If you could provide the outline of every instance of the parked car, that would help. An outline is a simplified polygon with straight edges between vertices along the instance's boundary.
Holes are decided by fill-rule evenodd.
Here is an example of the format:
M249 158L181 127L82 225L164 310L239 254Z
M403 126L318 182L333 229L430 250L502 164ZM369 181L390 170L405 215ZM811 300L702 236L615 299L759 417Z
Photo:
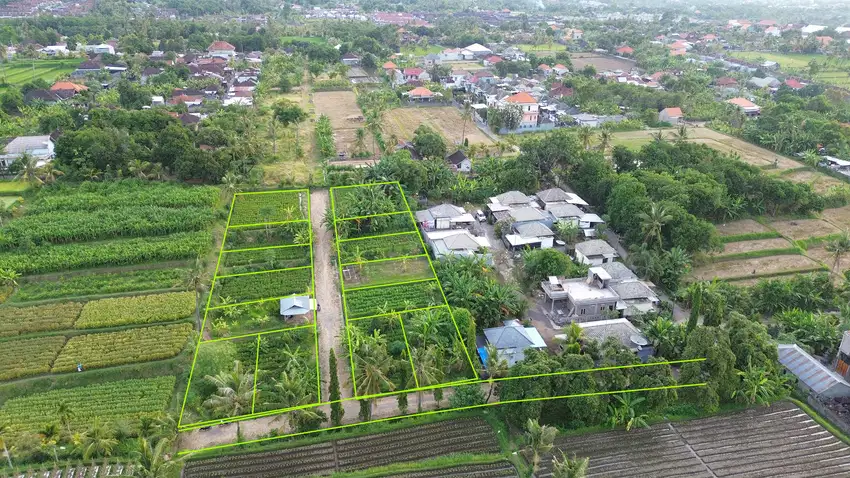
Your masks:
M480 222L484 222L486 221L486 217L483 212L483 211L479 209L480 210L476 210L475 215L476 220Z

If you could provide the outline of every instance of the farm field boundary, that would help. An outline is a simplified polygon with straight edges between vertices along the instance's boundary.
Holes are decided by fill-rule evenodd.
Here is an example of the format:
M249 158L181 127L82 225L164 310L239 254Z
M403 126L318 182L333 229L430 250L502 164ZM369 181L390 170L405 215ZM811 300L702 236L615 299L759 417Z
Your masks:
M315 305L315 281L312 228L309 217L310 205L309 189L236 193L232 199L224 235L209 293L178 423L178 430L199 428L212 424L255 418L258 392L258 373L262 362L274 359L260 351L263 341L272 342L277 338L306 333L310 335L310 353L315 364L315 391L317 399L321 396L321 379L319 367L318 332ZM197 387L206 377L195 376L195 367L205 348L222 343L245 343L252 339L255 352L245 364L251 368L254 378L250 412L222 418L184 423L187 401L194 382ZM309 300L308 311L300 316L310 316L306 324L291 323L288 315L282 324L269 325L270 319L242 324L233 323L234 331L225 322L250 307L261 307L272 317L280 311L277 304L282 299L307 296ZM295 244L277 243L270 245L250 242L258 237L272 237L276 229L280 229ZM294 251L295 258L307 264L290 267L275 266L283 260L277 254L289 254ZM244 235L240 240L252 245L229 246L228 234L235 236ZM232 264L228 262L229 257L256 253L260 255ZM264 414L280 413L280 410L266 410ZM234 294L221 298L218 293ZM299 230L288 231L290 225ZM293 257L283 256L291 261ZM257 236L249 236L256 231Z

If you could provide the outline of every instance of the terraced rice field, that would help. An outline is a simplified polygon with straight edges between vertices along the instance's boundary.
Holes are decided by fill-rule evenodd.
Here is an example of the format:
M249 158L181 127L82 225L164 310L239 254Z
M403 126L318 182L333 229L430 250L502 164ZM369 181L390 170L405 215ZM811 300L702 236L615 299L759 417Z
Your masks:
M799 169L780 176L782 178L795 183L802 183L809 184L814 191L820 194L826 194L830 188L845 185L846 183L840 180L824 174L820 172L803 169Z
M189 462L184 471L185 478L251 477L255 478L284 476L289 477L327 475L337 472L349 472L397 463L407 463L459 453L498 453L500 449L492 427L481 418L470 418L445 421L411 427L384 433L340 440L290 449L221 457ZM423 475L428 476L468 476L460 472L453 474ZM473 476L517 476L507 474Z
M773 238L771 239L755 240L725 243L721 254L717 255L720 257L736 254L749 253L749 252L782 249L793 247L789 241L783 238Z
M604 477L641 476L659 478L688 477L702 478L723 477L760 478L779 477L850 477L850 448L817 423L803 411L791 403L783 402L770 407L751 409L743 412L677 423L655 425L651 428L629 432L619 431L559 438L556 442L556 449L578 457L590 457L587 478ZM541 478L552 476L551 455L542 460Z
M0 82L15 86L19 86L37 79L43 79L51 84L56 78L66 75L75 70L77 66L83 59L72 59L70 60L51 60L17 61L0 65ZM0 85L0 89L4 88Z
M723 280L747 279L751 276L780 275L815 271L824 268L822 264L803 255L789 254L754 258L721 261L705 265L695 269L689 277L695 280L711 280L715 278Z
M770 232L771 229L752 219L743 219L745 220L734 221L716 225L717 232L721 236L734 236L746 234L750 234Z
M841 231L831 223L820 219L793 219L795 220L777 221L770 223L771 227L784 236L793 240L797 240L828 236L840 233Z

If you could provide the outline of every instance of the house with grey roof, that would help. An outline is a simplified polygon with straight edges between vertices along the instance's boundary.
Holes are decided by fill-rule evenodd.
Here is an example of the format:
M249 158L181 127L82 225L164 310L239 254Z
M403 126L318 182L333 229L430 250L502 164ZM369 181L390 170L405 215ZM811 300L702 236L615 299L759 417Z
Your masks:
M805 391L827 398L850 397L850 384L839 374L808 353L796 344L778 344L779 361L787 370L798 378L798 386Z
M509 216L514 223L541 222L550 227L554 218L550 215L537 208L531 207L520 207L522 208L511 209L509 212Z
M430 247L436 259L443 259L449 256L475 256L482 257L488 264L492 262L492 258L488 251L491 246L487 238L483 236L476 236L465 229L440 229L424 232L424 237L426 242Z
M25 154L27 154L37 159L37 165L42 166L53 160L54 154L54 142L50 135L39 135L37 136L20 136L13 139L0 149L0 167L7 168L16 160Z
M497 327L484 329L484 335L487 344L492 345L497 349L499 357L507 361L510 367L525 358L525 352L529 349L542 349L547 347L540 333L533 327L523 327L518 320L507 320L502 327ZM479 350L479 354L483 353L486 354L486 350L482 346ZM486 363L486 356L482 356L482 360Z
M636 280L639 278L622 262L608 262L597 266L605 270L610 275L612 283L619 281Z
M554 205L549 205L545 210L552 215L557 220L569 221L578 223L580 218L587 214L577 206L572 204L556 204Z
M585 339L590 340L595 340L601 344L609 339L613 339L625 347L631 350L644 362L654 354L654 349L642 332L627 319L623 318L611 319L577 323L582 328ZM555 336L556 339L566 340L566 334L560 334Z
M540 248L545 249L553 247L555 233L543 223L538 221L532 222L514 223L511 227L511 233L503 235L503 241L506 247L510 250L521 250L527 248Z
M757 88L778 88L781 84L777 78L771 77L767 77L763 78L753 77L748 82L748 84Z
M507 207L515 207L532 206L533 199L519 191L509 191L490 198L490 204L496 204Z
M466 212L464 208L450 204L445 203L430 208L426 210L417 211L415 214L417 222L423 231L439 229L455 229L468 227L476 222L473 216Z
M536 196L540 204L544 209L548 209L548 205L565 204L571 197L561 188L556 187L537 192Z
M595 239L575 244L575 260L580 263L594 266L598 266L609 262L613 262L615 258L619 257L615 249L605 241L600 239Z
M289 318L300 315L305 315L311 311L311 300L309 296L297 296L295 297L291 297L280 299L280 315L286 318Z
M617 308L623 317L629 318L641 315L655 310L660 302L658 296L654 293L650 287L640 280L629 280L625 281L611 281L608 286L617 294L620 299L617 304Z

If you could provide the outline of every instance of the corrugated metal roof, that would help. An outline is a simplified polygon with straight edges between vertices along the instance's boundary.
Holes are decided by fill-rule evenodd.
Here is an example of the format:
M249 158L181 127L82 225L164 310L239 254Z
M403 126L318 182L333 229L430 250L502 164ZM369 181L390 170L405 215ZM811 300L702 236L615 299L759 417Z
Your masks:
M816 393L821 394L836 386L846 388L850 393L850 385L836 373L828 369L828 368L795 344L778 344L779 359L780 363L784 366L809 388Z

